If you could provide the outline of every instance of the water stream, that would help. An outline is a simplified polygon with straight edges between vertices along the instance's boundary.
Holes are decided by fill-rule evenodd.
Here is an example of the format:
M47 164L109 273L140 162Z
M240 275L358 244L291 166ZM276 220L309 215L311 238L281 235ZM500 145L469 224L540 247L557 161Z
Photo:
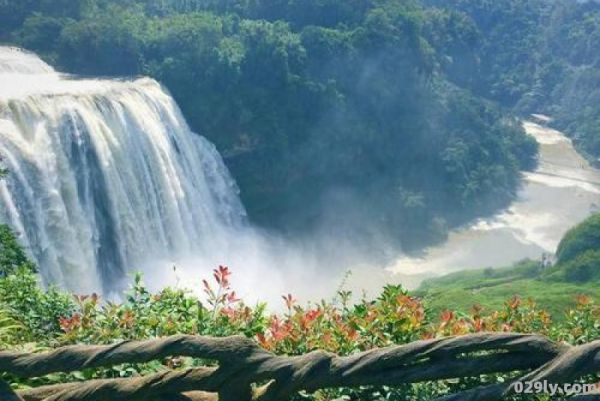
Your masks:
M414 257L400 257L388 270L409 287L414 287L425 278L462 270L489 267L503 267L525 258L540 258L543 253L553 253L562 237L568 229L598 210L600 203L600 171L595 169L575 150L571 141L562 133L547 127L544 123L545 117L537 116L538 123L530 121L523 122L526 132L534 137L540 145L539 164L537 170L524 174L522 186L515 200L508 209L492 217L481 219L465 227L451 232L448 239L444 244L425 250L422 256Z

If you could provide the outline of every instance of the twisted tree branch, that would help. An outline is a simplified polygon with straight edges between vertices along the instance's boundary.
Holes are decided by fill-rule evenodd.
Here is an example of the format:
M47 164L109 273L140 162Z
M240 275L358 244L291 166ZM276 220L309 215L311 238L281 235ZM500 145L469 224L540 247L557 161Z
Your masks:
M20 391L14 400L23 401L217 401L284 401L300 390L312 391L325 388L370 385L393 385L467 377L476 377L483 374L532 371L519 380L545 380L560 383L600 371L600 342L574 347L555 343L540 335L502 333L480 333L465 336L419 341L404 345L372 350L344 357L320 351L293 357L278 356L266 351L249 339L242 337L217 338L182 336L135 342L131 341L108 346L71 346L44 353L0 352L0 371L23 377L35 377L54 372L66 372L125 363L141 363L173 356L184 356L214 360L219 363L218 367L206 367L184 370L170 370L140 377L98 380L49 386ZM500 400L514 390L509 383L484 386L439 399L444 401L465 400L491 401ZM253 393L253 384L269 382Z

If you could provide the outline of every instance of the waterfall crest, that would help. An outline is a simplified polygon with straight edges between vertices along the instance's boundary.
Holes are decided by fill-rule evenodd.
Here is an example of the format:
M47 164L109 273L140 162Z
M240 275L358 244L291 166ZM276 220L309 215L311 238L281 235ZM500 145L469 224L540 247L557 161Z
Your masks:
M45 283L55 283L77 292L106 291L117 288L126 271L141 269L145 264L172 260L179 256L194 254L210 254L226 244L233 231L246 225L245 211L238 198L237 188L215 147L202 137L191 132L173 99L156 81L146 78L131 80L86 80L59 74L34 55L17 49L0 47L0 157L9 174L0 184L0 221L11 224L39 267Z
M34 54L18 48L10 47L4 47L0 46L0 74L16 73L19 74L48 74L55 73L54 69Z

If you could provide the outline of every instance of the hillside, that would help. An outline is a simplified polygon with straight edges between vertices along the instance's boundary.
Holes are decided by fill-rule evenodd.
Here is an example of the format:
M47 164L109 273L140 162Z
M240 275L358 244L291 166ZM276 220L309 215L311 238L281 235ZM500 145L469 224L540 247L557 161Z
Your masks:
M446 63L445 70L452 80L470 88L477 94L496 101L518 113L527 114L534 112L541 112L554 117L553 125L573 138L579 150L594 162L600 155L600 111L595 105L600 99L600 3L596 1L586 1L502 0L490 2L475 0L427 0L428 4L442 9L454 16L454 20L473 27L470 35L462 37L463 46L453 46L449 48L456 62Z
M572 229L565 235L558 248L555 265L543 267L541 260L526 260L506 268L492 268L464 271L425 281L416 293L427 300L433 310L438 311L449 309L467 312L476 304L491 309L500 309L507 300L515 296L525 299L530 298L543 305L559 319L562 312L575 304L578 295L587 295L596 298L600 295L600 256L598 239L600 235L600 215L594 215Z

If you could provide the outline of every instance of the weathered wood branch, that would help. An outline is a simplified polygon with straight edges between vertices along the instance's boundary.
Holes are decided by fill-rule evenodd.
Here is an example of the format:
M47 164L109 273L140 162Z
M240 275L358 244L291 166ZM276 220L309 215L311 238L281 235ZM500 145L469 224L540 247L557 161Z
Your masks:
M538 369L525 376L522 380L527 381L546 381L557 383L563 383L570 382L581 377L599 372L600 370L600 340L594 342L571 348Z
M165 338L142 341L127 341L112 345L104 346L91 346L79 345L60 348L47 353L30 353L0 352L0 371L7 372L23 378L37 377L57 372L69 372L91 368L117 365L127 363L142 363L165 358L171 356L184 356L226 362L240 359L270 357L270 353L260 348L251 340L241 336L219 338L180 335Z
M202 367L185 370L170 370L140 377L98 380L41 387L13 393L11 401L169 401L284 401L300 390L313 391L325 388L370 385L395 385L467 377L477 377L483 374L517 372L529 372L521 380L546 380L561 384L600 371L600 342L574 347L555 343L540 335L502 333L480 333L465 336L419 341L404 345L371 350L354 355L342 357L320 351L293 357L278 356L266 351L249 339L242 337L217 338L182 336L135 342L131 341L108 346L71 346L44 353L0 352L0 370L21 377L36 377L55 372L67 372L130 363L141 363L176 356L185 356L217 361L219 367ZM513 389L509 383L479 387L460 394L444 397L440 400L499 400L510 394ZM253 384L269 383L253 391Z
M512 382L505 384L497 384L473 389L462 393L440 398L438 401L469 401L473 400L486 401L497 401L515 393L515 383L536 382L558 384L572 383L583 377L600 372L600 340L576 347L567 347L559 355L537 369ZM586 394L572 397L573 400L589 401L593 400L600 401L600 394Z

